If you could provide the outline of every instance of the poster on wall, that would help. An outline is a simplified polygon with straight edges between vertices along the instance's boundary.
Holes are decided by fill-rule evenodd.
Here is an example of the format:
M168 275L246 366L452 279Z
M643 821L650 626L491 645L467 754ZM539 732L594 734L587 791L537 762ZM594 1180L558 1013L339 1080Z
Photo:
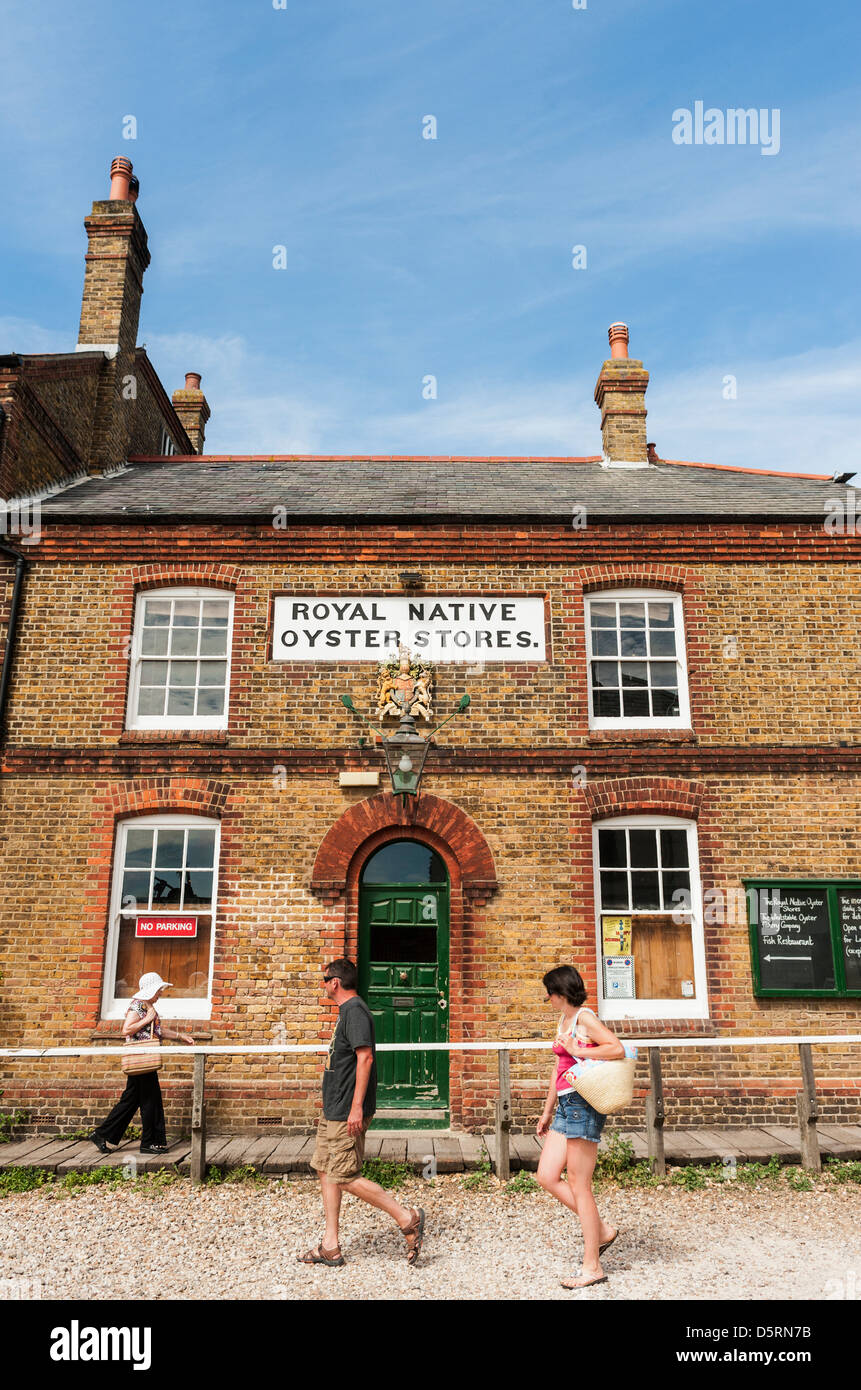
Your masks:
M605 955L603 959L604 971L604 999L635 999L634 959L632 955Z
M603 955L608 956L630 955L632 950L632 918L628 916L602 916Z

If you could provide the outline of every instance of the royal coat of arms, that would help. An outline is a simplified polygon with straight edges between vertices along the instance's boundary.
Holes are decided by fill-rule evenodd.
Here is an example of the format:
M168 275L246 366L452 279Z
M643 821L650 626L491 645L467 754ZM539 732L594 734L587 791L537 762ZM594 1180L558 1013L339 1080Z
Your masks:
M428 723L431 719L432 687L434 676L434 668L432 663L422 658L412 658L408 648L401 647L398 655L381 662L378 669L377 717L391 716L399 719L407 715L415 717L422 716Z

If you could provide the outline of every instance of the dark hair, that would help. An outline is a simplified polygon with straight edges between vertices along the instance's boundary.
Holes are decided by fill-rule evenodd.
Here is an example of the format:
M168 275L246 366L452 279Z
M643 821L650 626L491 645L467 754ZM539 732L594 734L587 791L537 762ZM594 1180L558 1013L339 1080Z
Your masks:
M575 1006L582 1005L588 996L582 978L577 970L572 965L561 965L547 972L543 977L543 984L548 994L556 994L562 996L571 1004Z
M329 963L326 967L325 973L331 977L336 977L340 980L341 986L344 990L356 990L358 983L358 974L356 966L353 962L345 958L339 958Z

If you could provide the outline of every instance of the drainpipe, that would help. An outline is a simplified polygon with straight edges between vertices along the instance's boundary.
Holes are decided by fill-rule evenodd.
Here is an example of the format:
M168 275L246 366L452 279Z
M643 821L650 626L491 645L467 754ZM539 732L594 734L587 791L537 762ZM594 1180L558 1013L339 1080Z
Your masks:
M17 621L27 561L26 557L12 547L0 543L0 552L14 558L16 562L14 585L8 621L3 666L0 675L0 742L5 741L6 729L5 714L8 689L14 655Z

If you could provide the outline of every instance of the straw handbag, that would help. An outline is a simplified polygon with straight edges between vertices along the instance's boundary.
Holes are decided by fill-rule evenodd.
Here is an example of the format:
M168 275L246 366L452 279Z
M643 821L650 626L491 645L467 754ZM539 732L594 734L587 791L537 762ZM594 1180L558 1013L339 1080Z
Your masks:
M137 1075L160 1070L162 1063L159 1038L144 1044L126 1044L121 1059L121 1064L123 1072L129 1075Z
M607 1115L624 1108L632 1103L636 1058L627 1056L622 1060L607 1060L589 1059L590 1065L578 1075L570 1078L571 1085L580 1096L599 1113Z

